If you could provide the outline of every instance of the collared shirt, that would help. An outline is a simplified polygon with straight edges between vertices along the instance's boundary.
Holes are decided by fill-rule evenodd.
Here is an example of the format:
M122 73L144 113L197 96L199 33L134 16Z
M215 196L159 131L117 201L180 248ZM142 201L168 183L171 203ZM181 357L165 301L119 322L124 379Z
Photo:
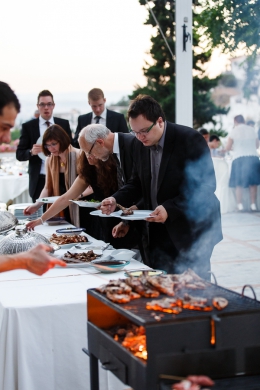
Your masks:
M165 139L166 126L167 126L166 122L165 121L164 130L162 136L159 141L157 145L154 145L150 147L150 151L151 171L151 201L153 211L158 205L157 200L158 183L158 179L161 162L163 151Z
M44 119L40 116L39 119L39 125L40 137L42 138L45 131L47 129L46 120ZM45 175L46 174L45 167L45 160L42 160L41 168L40 173ZM55 124L54 121L53 116L47 121L51 124L49 125L53 125Z
M103 114L98 115L101 117L99 121L99 123L105 126L106 126L106 125L107 109L105 108L103 112L101 113ZM96 122L95 118L96 116L96 115L92 110L92 117L91 124L95 124Z

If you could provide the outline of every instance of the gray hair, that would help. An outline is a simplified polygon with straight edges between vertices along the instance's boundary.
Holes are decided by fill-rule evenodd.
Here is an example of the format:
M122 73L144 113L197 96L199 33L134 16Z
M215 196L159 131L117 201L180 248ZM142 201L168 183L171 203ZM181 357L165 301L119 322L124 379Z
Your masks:
M110 130L105 126L101 124L90 124L82 129L80 132L79 137L83 137L87 142L92 144L98 139L106 139L110 132Z

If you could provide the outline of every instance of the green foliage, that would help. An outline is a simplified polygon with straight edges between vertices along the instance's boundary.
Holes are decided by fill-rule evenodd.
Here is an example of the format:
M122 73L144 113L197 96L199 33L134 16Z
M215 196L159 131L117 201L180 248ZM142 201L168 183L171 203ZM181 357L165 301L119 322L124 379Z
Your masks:
M222 74L219 79L219 84L224 85L222 86L234 88L237 86L237 81L235 77L231 72L227 72L227 73Z
M219 136L217 137L225 138L228 134L229 133L222 129L211 129L210 131L209 129L209 134L212 135L214 135L212 134Z
M175 120L175 61L172 57L150 12L145 24L149 24L156 28L157 32L155 36L151 37L152 47L151 46L150 54L153 60L153 64L146 64L143 70L147 80L147 84L144 88L136 84L134 92L129 96L132 100L139 94L149 94L161 104L168 120L174 122ZM193 30L193 44L194 48L193 67L197 74L193 80L194 96L193 94L194 108L193 112L194 122L194 127L197 128L208 122L215 124L213 117L218 114L227 114L227 109L216 106L211 99L211 90L218 84L218 79L211 80L203 75L202 65L209 61L212 51L211 49L199 50L200 38L201 34L198 27ZM173 53L175 53L175 0L155 0L153 10L170 47ZM141 5L146 5L145 0L139 0Z
M201 7L196 7L197 11L196 22L203 32L203 39L207 41L207 49L211 50L216 47L220 47L223 52L233 55L237 49L243 49L247 56L245 69L246 71L246 78L244 86L244 96L248 99L259 85L257 78L259 74L259 69L256 69L256 56L260 46L260 25L259 21L260 7L260 0L197 0Z
M20 129L15 128L15 129L11 131L11 139L12 141L16 140L20 138Z

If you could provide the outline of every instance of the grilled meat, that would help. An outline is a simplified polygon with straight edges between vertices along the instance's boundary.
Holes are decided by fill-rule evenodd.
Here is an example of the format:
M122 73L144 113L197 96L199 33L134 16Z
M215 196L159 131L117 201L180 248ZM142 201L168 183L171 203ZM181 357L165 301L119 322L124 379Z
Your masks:
M162 276L157 276L147 277L147 281L154 287L159 291L165 294L170 296L174 296L175 295L174 290L174 283L171 278L170 275L160 275Z
M208 299L206 298L198 297L194 297L188 294L184 294L184 296L182 300L183 302L182 306L184 309L195 310L210 311L213 309L211 305L208 303Z
M214 297L212 301L213 306L217 309L220 310L224 309L228 304L228 300L222 297Z
M141 276L142 277L130 277L125 279L125 281L134 291L142 296L149 298L154 298L158 297L160 293L157 290L153 289L148 285L147 284L147 280L145 277Z
M107 298L116 303L127 303L129 302L131 298L130 295L126 294L119 294L108 292L106 292L106 294Z
M156 310L160 311L174 314L178 314L182 311L181 307L182 301L177 298L164 298L159 300L155 300L146 303L146 309L151 310Z

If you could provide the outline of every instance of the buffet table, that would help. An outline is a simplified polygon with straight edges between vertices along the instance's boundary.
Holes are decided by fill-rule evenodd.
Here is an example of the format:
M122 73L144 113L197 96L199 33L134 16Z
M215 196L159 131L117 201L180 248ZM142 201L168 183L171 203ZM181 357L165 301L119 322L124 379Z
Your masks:
M21 175L17 174L0 174L0 201L5 203L11 200L15 203L31 203L32 201L29 195L28 189L29 187L29 176L26 172Z
M113 278L124 277L124 271L111 274L104 274L91 267L85 268L54 268L41 277L23 270L0 273L0 390L73 390L71 389L86 390L90 388L89 381L89 358L81 351L82 347L87 347L86 320L86 290L100 285ZM111 374L101 370L101 389L125 389L124 385ZM36 231L47 236L52 234L60 226L50 226L45 225L36 227ZM133 269L148 268L133 258L125 269ZM54 253L60 257L66 250L60 250ZM96 242L92 237L88 236L89 240ZM61 227L67 227L72 226L66 224ZM108 250L103 254L110 254Z

